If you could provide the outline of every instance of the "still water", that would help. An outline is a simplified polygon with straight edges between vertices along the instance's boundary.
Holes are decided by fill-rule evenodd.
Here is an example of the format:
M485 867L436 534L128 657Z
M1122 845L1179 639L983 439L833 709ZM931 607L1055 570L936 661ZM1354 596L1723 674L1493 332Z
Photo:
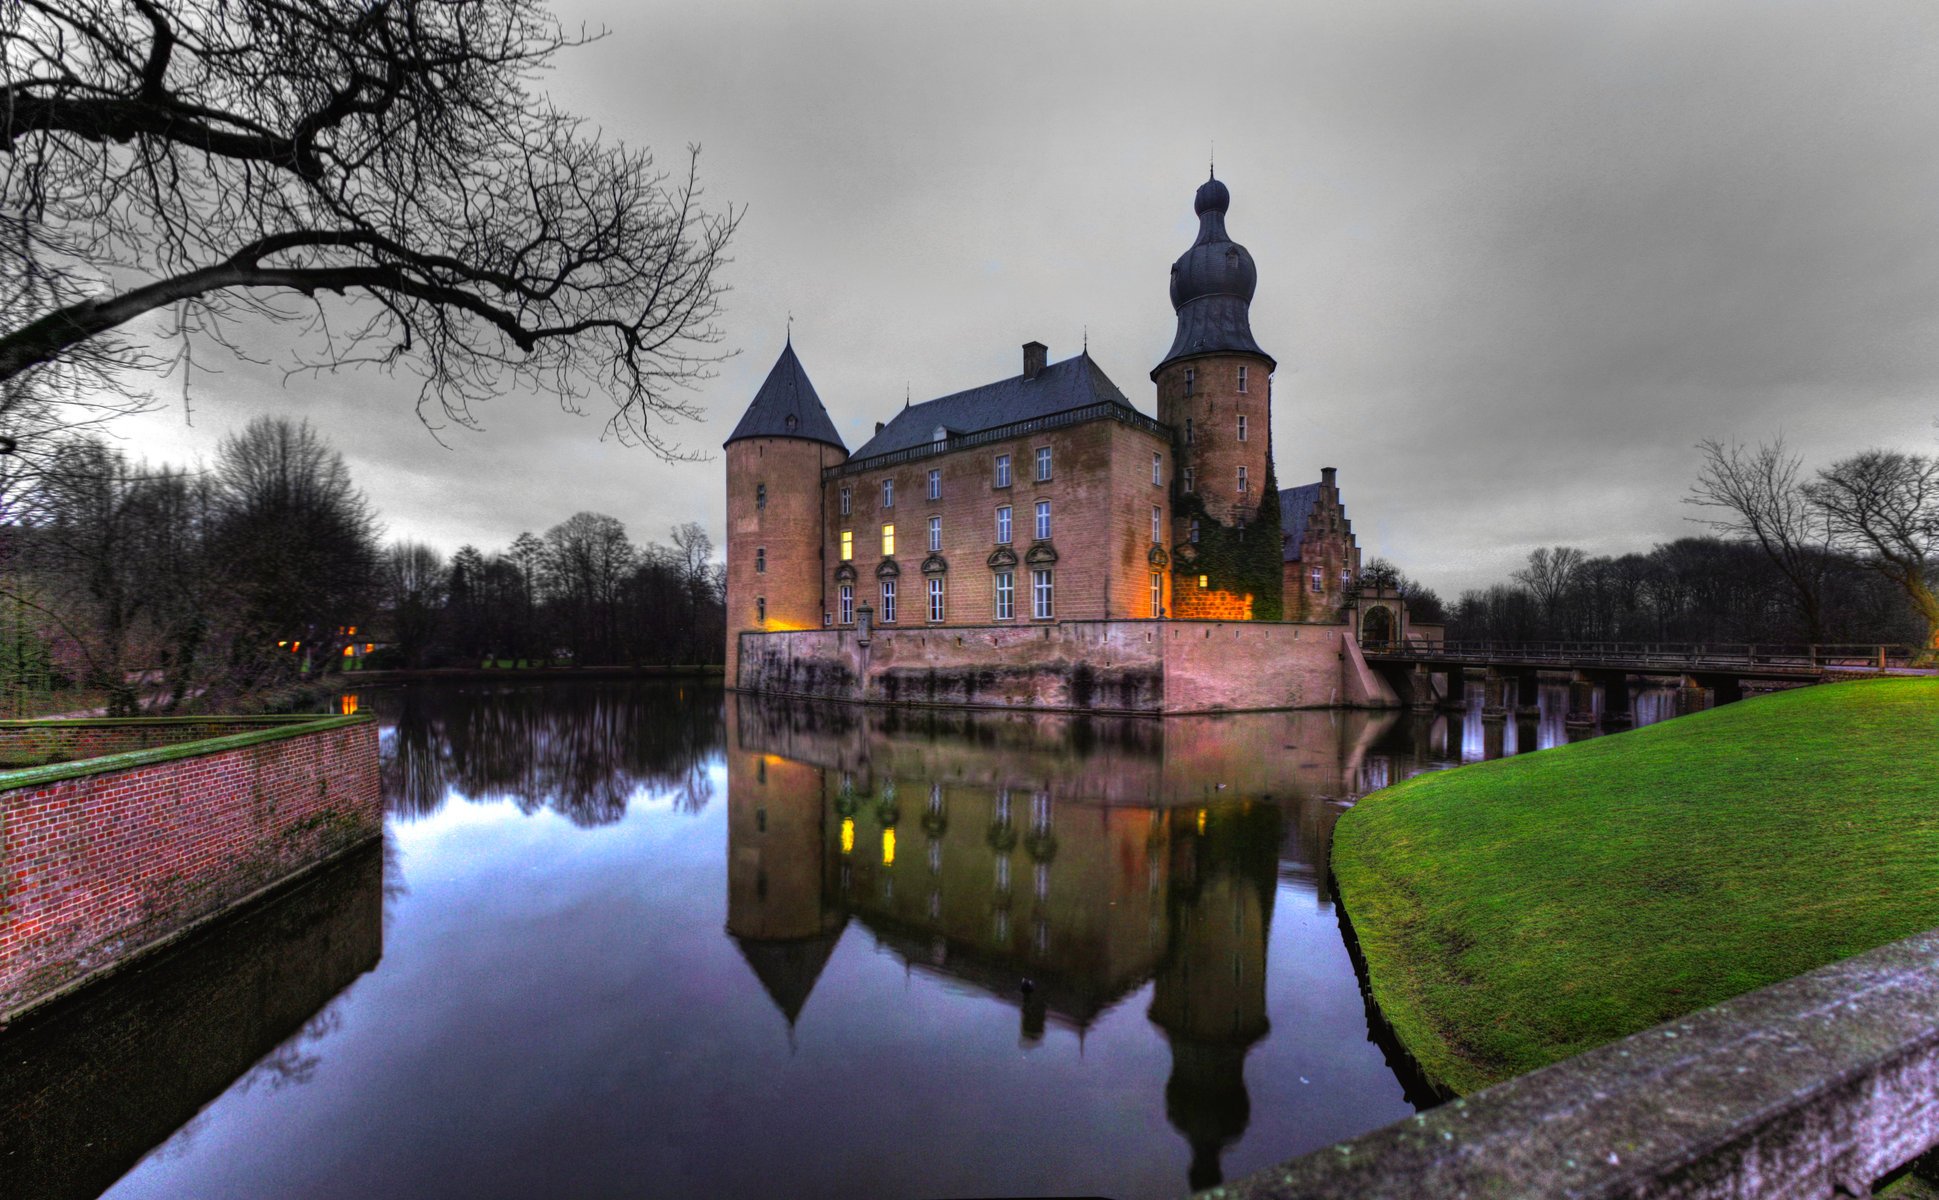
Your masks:
M706 1196L723 1198L1079 1194L1174 1197L1390 1122L1415 1111L1370 1029L1325 880L1330 829L1354 797L1412 774L1562 742L1560 688L1535 719L1313 712L1144 720L921 712L752 702L692 683L425 687L372 691L355 700L381 718L389 821L385 841L288 896L0 1036L0 1193L10 1197Z

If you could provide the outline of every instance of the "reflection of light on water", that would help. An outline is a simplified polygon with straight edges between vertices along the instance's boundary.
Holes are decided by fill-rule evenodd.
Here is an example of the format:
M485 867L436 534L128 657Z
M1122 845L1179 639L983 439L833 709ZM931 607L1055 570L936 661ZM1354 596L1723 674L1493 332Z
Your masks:
M842 822L840 830L840 843L842 853L846 855L852 852L855 840L854 822L852 818L845 818Z
M896 832L894 828L887 828L882 831L882 862L884 866L892 866L895 860L896 842ZM851 830L847 836L852 836Z

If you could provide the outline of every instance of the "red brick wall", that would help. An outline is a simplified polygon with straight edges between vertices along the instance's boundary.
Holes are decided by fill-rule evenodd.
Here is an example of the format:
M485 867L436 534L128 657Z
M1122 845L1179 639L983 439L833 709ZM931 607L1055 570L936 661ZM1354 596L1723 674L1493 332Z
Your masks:
M381 833L383 815L375 723L363 720L292 732L245 746L0 791L0 1019L93 969L105 966L303 867Z
M290 723L289 718L209 717L189 719L114 719L65 721L39 720L0 723L0 768L42 765L161 747L262 729Z

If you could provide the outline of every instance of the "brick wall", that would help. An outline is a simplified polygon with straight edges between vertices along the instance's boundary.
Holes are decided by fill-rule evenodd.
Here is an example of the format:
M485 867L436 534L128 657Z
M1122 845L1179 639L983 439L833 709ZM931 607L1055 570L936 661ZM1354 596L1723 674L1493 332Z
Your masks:
M734 442L726 448L727 505L726 586L727 672L730 679L736 671L736 634L742 630L821 628L823 614L821 544L823 525L821 470L842 461L846 455L833 445L793 438L751 438Z
M383 819L375 725L368 718L325 718L218 740L202 753L183 746L148 751L135 761L110 759L91 771L85 762L0 776L0 958L0 1020L92 970L107 966L291 873L380 833Z
M1068 621L1033 627L988 626L941 630L876 630L865 649L853 631L813 631L743 636L737 686L744 690L875 702L1159 713L1343 706L1385 707L1396 702L1352 655L1346 625L1127 620L1123 621Z
M246 717L216 717L73 720L32 720L0 722L0 769L59 763L168 746L305 721L314 718L278 716Z

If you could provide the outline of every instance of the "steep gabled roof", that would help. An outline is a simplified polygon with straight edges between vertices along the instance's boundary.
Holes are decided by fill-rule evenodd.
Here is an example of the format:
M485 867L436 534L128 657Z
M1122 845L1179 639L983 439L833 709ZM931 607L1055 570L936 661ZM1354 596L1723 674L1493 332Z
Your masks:
M1278 497L1281 514L1283 545L1283 561L1296 561L1300 559L1304 539L1312 513L1318 502L1322 485L1320 481L1296 487L1279 489Z
M1136 413L1135 407L1086 353L1042 368L1033 379L1019 375L905 408L877 434L853 453L856 460L931 443L939 426L952 434L966 434L1102 403L1116 404Z
M826 443L847 450L793 350L790 338L769 374L725 444L746 438L763 437L790 437Z
M774 941L735 937L736 944L763 987L790 1025L796 1022L822 971L840 938L845 922L830 932L807 938Z

